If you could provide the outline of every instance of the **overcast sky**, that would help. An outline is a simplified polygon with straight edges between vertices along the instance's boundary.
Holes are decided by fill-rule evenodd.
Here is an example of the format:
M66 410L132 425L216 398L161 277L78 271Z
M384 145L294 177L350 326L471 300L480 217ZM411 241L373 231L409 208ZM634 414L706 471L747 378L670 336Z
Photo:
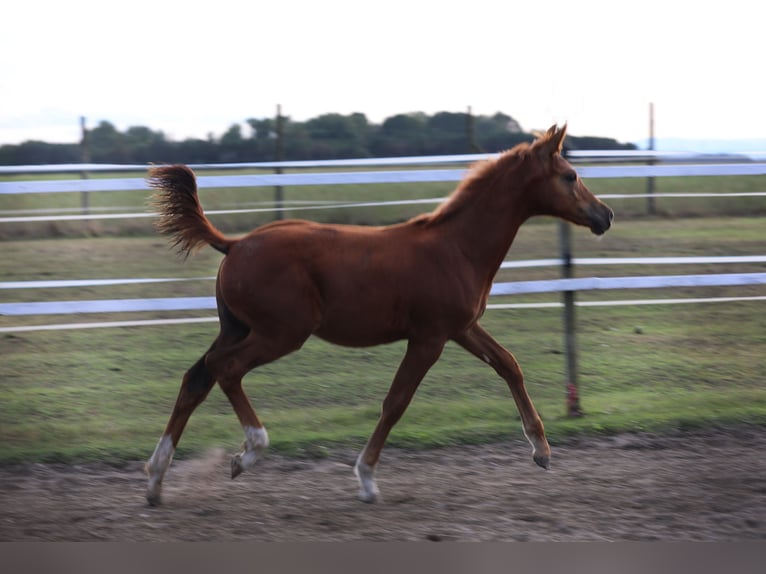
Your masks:
M59 143L79 140L79 116L86 116L90 128L105 119L122 129L141 124L175 139L222 134L230 125L254 117L271 117L280 103L284 114L300 121L325 113L364 113L373 123L398 113L472 110L476 114L508 113L528 131L567 121L570 133L637 141L648 136L648 103L654 101L657 137L718 138L766 138L763 11L758 2L734 0L712 2L660 1L606 2L562 0L440 2L415 0L376 2L329 0L219 0L212 2L145 0L114 2L82 0L5 0L0 28L0 145L34 138Z

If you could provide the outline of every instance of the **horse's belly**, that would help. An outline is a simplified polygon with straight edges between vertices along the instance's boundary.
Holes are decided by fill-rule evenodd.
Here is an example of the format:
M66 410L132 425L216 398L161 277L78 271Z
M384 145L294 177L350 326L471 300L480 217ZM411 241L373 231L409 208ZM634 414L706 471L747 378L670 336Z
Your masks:
M404 315L380 306L373 305L361 307L352 306L328 311L322 314L322 319L313 334L329 342L345 346L360 347L372 346L391 342L408 337L407 322Z

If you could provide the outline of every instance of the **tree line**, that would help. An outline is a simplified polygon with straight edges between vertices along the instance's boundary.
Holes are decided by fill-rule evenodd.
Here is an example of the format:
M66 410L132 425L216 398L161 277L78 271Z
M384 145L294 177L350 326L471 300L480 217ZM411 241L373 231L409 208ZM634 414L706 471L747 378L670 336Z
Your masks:
M69 144L57 144L38 141L27 141L17 145L0 145L0 165L50 164L88 162L105 163L204 163L412 156L494 152L505 150L521 142L533 140L533 135L524 131L515 119L501 112L488 116L465 113L439 112L433 115L417 112L390 116L380 124L371 123L363 113L342 114L328 113L300 122L285 116L247 120L230 126L220 137L194 138L177 141L169 140L164 133L144 126L132 126L121 132L109 121L101 121L96 127L84 131L83 141ZM634 144L624 144L608 137L579 137L569 136L566 142L571 149L635 149Z

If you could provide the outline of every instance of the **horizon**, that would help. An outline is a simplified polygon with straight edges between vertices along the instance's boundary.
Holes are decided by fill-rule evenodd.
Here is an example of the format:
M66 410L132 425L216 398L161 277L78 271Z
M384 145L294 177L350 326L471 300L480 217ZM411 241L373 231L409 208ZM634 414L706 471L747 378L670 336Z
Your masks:
M691 138L668 136L654 138L654 150L664 152L684 152L708 154L743 154L752 153L760 155L766 153L766 137L732 138ZM108 119L100 119L90 123L86 117L86 129L92 129L104 122L112 124L121 134L131 127L145 127L154 132L162 132L168 141L182 141L186 139L207 139L211 136L218 140L231 125L239 124L244 130L244 136L249 137L247 132L250 128L246 121L232 121L216 133L209 132L204 135L191 135L181 138L173 138L162 130L147 125L133 124L121 127ZM622 144L633 144L640 150L649 150L649 134L633 141L622 141L608 134L575 134L568 130L568 135L576 137L600 137L612 139ZM72 130L76 137L70 141L47 141L34 138L12 143L0 143L0 145L18 145L32 141L38 141L48 144L79 145L81 138L80 118L77 119ZM372 125L381 125L384 120L395 115L426 112L416 111L395 113L377 122L371 120L364 112L359 111L350 113L363 113ZM520 124L526 133L530 133L518 119L502 110L492 113L502 113L510 116ZM428 115L445 112L450 113L466 113L468 108L460 112L440 110ZM341 113L329 111L318 115ZM293 118L283 110L282 116ZM314 118L308 118L299 121L306 121ZM476 116L489 114L472 114Z

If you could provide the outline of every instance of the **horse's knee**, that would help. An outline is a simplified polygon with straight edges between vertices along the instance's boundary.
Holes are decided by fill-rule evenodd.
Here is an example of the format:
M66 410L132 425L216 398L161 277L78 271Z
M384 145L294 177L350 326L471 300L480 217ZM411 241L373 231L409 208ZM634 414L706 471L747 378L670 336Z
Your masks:
M524 382L523 372L518 362L512 354L508 353L509 354L500 361L493 365L498 375L506 381L510 385L522 385Z

